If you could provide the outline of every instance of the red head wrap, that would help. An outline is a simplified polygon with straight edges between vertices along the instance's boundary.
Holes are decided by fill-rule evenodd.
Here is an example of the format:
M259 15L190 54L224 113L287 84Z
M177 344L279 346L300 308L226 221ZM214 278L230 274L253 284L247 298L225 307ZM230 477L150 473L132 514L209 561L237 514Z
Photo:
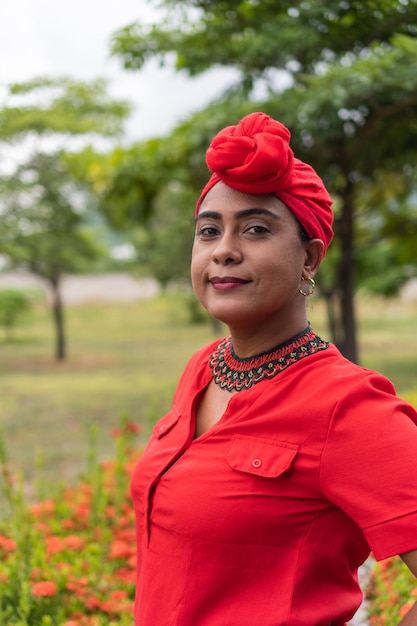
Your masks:
M263 113L257 112L244 117L236 126L229 126L220 131L213 139L206 153L206 161L209 169L213 174L204 188L197 203L197 212L204 197L215 184L220 181L232 188L247 194L261 194L274 193L294 214L310 238L318 238L323 241L326 250L333 236L332 224L333 222L332 201L321 179L311 166L294 157L290 144L290 132L284 125Z

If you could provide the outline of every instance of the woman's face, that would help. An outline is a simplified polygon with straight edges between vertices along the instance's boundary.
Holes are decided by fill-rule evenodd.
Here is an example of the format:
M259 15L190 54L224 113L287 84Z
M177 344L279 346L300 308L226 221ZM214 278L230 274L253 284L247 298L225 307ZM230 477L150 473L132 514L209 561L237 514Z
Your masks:
M213 317L226 323L229 327L249 331L262 327L267 333L269 329L282 330L287 336L292 326L296 326L295 334L302 330L306 321L305 300L299 290L302 275L310 278L314 275L320 261L322 247L320 241L303 242L300 236L298 223L293 215L279 199L272 195L250 195L236 191L219 182L209 192L200 206L197 218L191 268L192 283L197 297Z

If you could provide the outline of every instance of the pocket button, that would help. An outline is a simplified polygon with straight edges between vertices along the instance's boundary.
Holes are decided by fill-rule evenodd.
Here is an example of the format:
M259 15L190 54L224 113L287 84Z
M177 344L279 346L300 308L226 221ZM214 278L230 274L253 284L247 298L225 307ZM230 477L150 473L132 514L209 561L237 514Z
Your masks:
M256 458L252 460L252 466L255 468L260 468L262 464L262 460L258 458Z

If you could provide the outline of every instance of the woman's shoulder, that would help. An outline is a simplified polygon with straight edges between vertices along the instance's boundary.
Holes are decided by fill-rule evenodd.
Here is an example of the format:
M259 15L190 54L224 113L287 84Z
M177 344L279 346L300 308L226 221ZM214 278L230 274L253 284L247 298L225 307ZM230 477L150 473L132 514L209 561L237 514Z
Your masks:
M334 389L339 387L352 389L365 386L369 386L378 388L390 394L395 394L395 388L393 383L382 373L351 361L345 357L333 343L329 343L327 349L314 355L310 363L316 371L317 378Z

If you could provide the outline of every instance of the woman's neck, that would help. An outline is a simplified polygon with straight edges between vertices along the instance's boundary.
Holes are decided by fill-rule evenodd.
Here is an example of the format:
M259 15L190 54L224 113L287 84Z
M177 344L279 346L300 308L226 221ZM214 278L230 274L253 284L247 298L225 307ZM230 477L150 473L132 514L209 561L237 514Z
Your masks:
M241 358L245 358L265 352L289 340L306 329L308 323L307 316L300 316L300 318L284 325L276 324L272 329L261 323L255 328L229 326L230 335L231 335L235 354Z

